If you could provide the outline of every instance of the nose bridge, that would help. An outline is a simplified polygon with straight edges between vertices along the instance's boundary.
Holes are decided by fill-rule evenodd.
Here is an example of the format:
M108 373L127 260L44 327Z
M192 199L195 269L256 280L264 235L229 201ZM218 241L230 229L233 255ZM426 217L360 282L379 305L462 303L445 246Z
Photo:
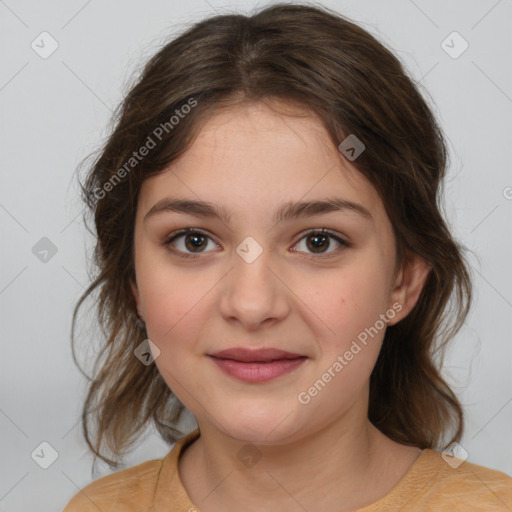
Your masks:
M241 296L252 297L264 293L269 295L274 283L270 282L273 276L268 267L270 262L270 252L268 248L264 248L254 237L248 235L235 249L236 254L233 255L234 266L233 273L231 280L231 287Z
M241 323L257 325L269 318L274 318L282 315L285 309L283 306L286 302L280 291L279 281L269 267L271 266L270 249L264 249L254 237L248 236L235 248L236 252L233 256L233 268L228 277L226 287L221 302L222 314L227 317L236 317Z

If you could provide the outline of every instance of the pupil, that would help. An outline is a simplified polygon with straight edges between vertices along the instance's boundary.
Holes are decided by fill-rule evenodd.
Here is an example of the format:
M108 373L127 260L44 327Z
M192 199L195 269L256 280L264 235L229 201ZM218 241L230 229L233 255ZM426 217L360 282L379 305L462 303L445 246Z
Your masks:
M193 249L202 248L200 247L204 245L204 239L203 235L197 234L193 234L195 235L187 235L186 240L186 244L188 249ZM188 245L190 241L192 241L192 245ZM202 244L200 240L200 239L203 239Z
M314 235L309 239L314 241L311 248L309 249L315 250L319 248L321 249L323 244L324 246L327 239L328 238L324 235ZM320 242L318 241L321 240Z

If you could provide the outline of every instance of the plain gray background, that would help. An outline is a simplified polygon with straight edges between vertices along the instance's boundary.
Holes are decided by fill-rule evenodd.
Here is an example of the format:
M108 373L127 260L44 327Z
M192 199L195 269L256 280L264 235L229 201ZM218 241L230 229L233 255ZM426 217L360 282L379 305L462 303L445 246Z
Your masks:
M82 223L75 172L78 162L99 145L108 132L111 113L122 97L130 77L163 43L191 22L215 13L244 12L265 4L247 1L227 4L214 0L190 0L180 3L167 0L127 1L34 1L0 0L0 82L2 187L0 193L0 225L2 232L0 302L2 337L0 420L1 435L0 511L59 511L80 488L109 471L103 466L91 474L91 458L82 437L79 420L86 382L72 361L69 335L73 305L88 283L86 253L92 242ZM358 22L396 52L415 79L425 86L449 141L452 161L445 190L446 212L456 237L477 255L469 257L475 278L475 303L472 314L447 353L444 372L463 403L467 415L466 432L461 444L473 462L512 474L512 347L510 342L512 297L511 274L512 182L509 154L512 118L511 30L512 8L510 0L455 1L395 0L331 0L322 3ZM126 466L162 456L170 449L149 430L146 438L126 460ZM54 53L43 59L40 53L51 49L52 39L59 45ZM53 455L58 458L46 469L39 467Z

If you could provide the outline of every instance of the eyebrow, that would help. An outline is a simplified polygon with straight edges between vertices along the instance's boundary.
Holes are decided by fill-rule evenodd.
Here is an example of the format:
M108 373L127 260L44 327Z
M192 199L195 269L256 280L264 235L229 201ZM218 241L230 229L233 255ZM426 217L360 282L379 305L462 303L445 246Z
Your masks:
M362 205L340 198L335 197L333 198L326 198L321 200L296 202L290 201L283 203L276 211L273 218L273 223L340 211L356 213L369 220L373 219L371 212ZM216 218L228 224L233 216L233 212L221 205L217 205L206 201L174 198L176 199L166 198L157 202L144 216L144 222L149 218L157 214L164 212L173 212L182 213L204 218Z

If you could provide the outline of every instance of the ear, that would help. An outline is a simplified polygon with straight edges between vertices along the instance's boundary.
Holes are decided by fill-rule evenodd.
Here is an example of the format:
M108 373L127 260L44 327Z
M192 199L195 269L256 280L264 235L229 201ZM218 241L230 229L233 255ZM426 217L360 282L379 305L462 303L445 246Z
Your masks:
M417 303L431 269L431 265L414 253L408 252L405 262L399 271L394 283L391 295L391 304L400 304L402 309L392 308L398 311L394 318L389 320L387 325L394 325L407 316Z
M144 317L142 312L142 308L141 304L139 291L136 283L134 279L130 281L130 286L132 290L133 295L135 299L138 314L141 319L144 320Z

